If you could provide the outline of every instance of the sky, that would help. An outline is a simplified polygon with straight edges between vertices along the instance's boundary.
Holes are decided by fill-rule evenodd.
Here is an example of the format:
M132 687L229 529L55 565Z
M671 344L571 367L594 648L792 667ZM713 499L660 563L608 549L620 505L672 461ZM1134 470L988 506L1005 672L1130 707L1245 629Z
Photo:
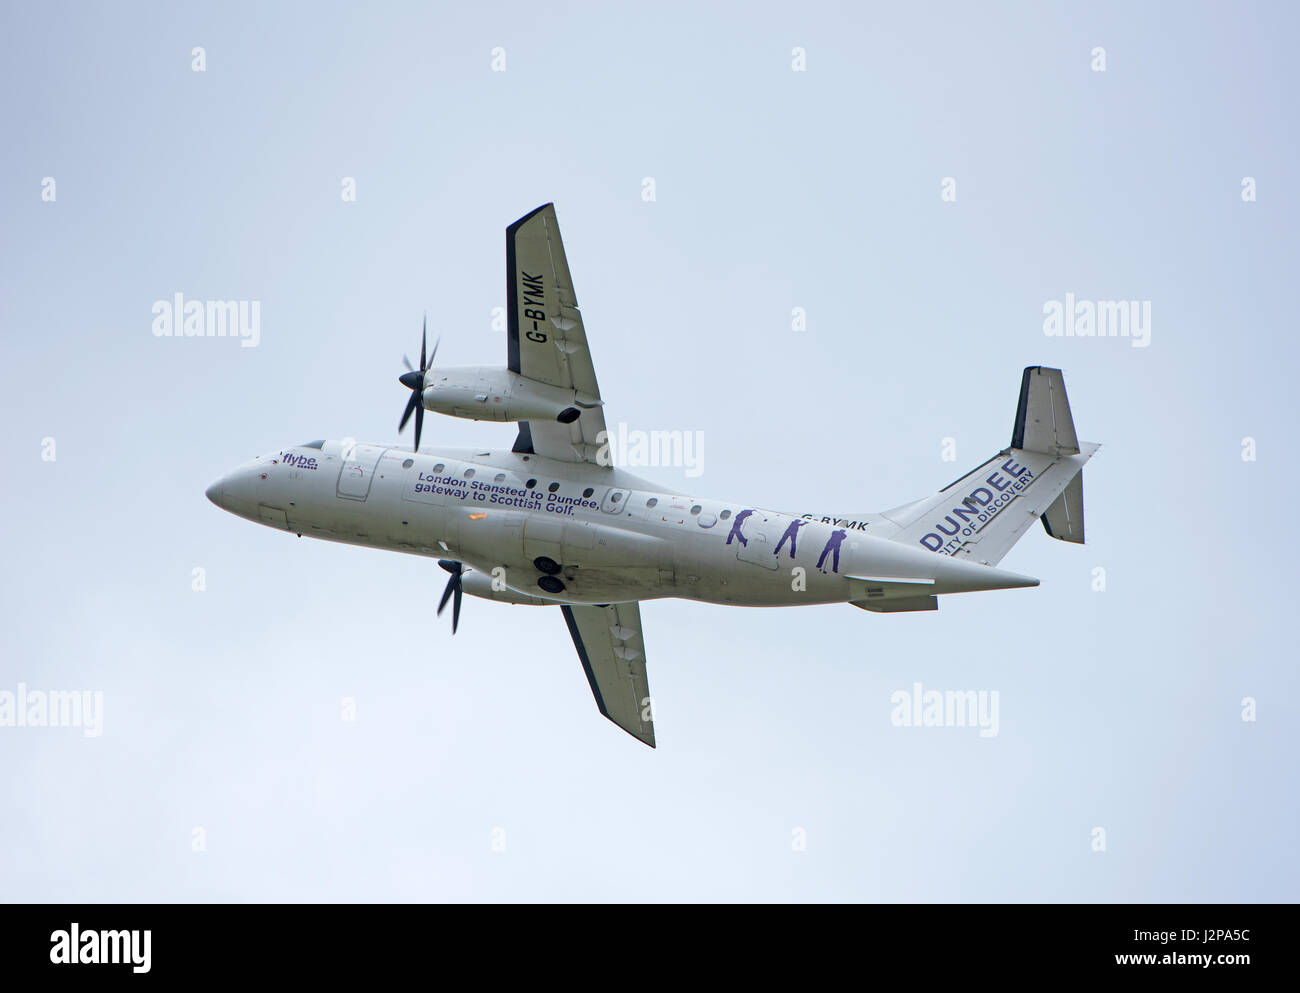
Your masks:
M1287 529L1294 526L1297 225L1296 8L1286 3L920 4L37 4L0 2L0 367L5 555L0 578L0 896L9 901L1296 901L1299 713ZM1063 368L1079 437L1104 445L1085 471L1086 546L1053 541L1036 526L1000 565L1042 579L1039 588L945 597L936 613L875 615L845 605L759 610L663 600L642 605L658 749L648 750L599 716L559 611L467 600L457 635L434 611L446 577L432 560L321 542L264 529L212 507L203 489L238 462L314 437L411 444L396 428L408 392L396 382L427 314L440 365L505 364L503 228L545 201L555 202L611 428L692 432L703 463L633 470L683 493L794 512L847 517L930 495L1007 444L1024 366ZM155 303L184 298L257 302L259 340L154 335ZM892 699L922 688L997 693L999 729L898 726ZM1143 337L1049 335L1044 314L1067 300L1149 307ZM3 710L22 691L87 693L103 702L95 727L18 726ZM431 416L424 445L508 447L514 427Z

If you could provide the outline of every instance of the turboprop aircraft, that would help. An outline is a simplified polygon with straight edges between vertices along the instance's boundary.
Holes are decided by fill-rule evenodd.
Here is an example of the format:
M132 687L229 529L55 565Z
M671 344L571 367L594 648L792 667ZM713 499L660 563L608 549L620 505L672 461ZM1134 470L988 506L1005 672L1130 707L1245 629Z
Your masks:
M437 612L453 601L452 628L457 629L463 594L504 603L560 608L601 714L648 746L655 744L639 602L666 596L750 607L846 603L878 614L936 610L940 595L1036 586L1039 580L997 568L997 564L1037 519L1051 537L1080 544L1084 538L1082 468L1099 446L1077 440L1061 371L1037 366L1024 369L1010 444L933 496L880 513L798 514L669 491L610 464L605 411L553 206L547 203L511 224L506 231L508 326L506 367L435 368L423 334L419 366L398 379L411 392L398 431L414 416L415 448L316 440L261 456L227 473L205 491L214 504L239 516L291 533L437 558L450 577ZM425 411L472 419L518 422L518 435L509 450L419 448Z

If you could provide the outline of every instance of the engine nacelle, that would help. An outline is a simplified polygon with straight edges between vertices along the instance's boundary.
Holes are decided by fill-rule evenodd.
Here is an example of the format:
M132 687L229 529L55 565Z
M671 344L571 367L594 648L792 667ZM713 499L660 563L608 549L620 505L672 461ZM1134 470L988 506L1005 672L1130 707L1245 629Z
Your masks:
M584 396L574 391L535 382L506 369L490 367L462 367L430 370L425 376L422 402L425 410L468 419L500 421L551 420L567 424L577 420L584 409L600 405L599 399Z
M462 588L464 593L468 595L504 603L533 605L554 605L554 601L544 599L519 592L508 587L493 590L493 579L491 575L467 568L462 576Z

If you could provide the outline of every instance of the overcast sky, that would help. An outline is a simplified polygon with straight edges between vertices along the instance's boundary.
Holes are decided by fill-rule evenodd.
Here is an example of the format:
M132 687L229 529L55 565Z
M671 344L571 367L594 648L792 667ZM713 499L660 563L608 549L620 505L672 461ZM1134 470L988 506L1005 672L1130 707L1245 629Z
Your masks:
M1298 720L1291 529L1295 528L1297 129L1293 5L681 4L604 5L6 4L0 7L0 383L5 407L0 690L102 692L102 728L0 727L0 893L7 900L1295 900ZM392 444L407 392L396 382L427 310L440 364L505 364L505 337L491 322L504 300L504 226L545 201L555 201L611 427L701 432L702 476L675 467L634 470L690 494L817 515L877 511L930 494L1007 444L1024 366L1063 368L1080 437L1105 445L1085 472L1086 547L1030 532L1001 565L1042 579L1040 588L946 597L937 613L887 616L839 605L763 611L657 600L642 607L659 749L648 750L599 716L558 610L466 601L458 635L433 614L446 576L431 560L294 538L219 512L203 489L233 465L293 442L346 436ZM175 296L259 303L260 341L154 336L152 307ZM923 688L998 692L999 729L895 726L892 694ZM1044 310L1067 299L1150 304L1149 339L1047 336ZM513 427L431 417L424 444L508 447Z

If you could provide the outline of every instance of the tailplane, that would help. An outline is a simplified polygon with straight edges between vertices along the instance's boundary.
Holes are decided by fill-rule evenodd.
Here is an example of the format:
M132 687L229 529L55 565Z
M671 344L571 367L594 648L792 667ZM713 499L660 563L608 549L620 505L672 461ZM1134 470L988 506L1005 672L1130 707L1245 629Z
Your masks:
M964 557L986 565L996 565L1039 518L1050 537L1081 544L1084 539L1082 468L1100 446L1078 441L1061 371L1040 367L1025 368L1010 445L932 497L885 512L881 517L898 528L890 538L954 557Z

